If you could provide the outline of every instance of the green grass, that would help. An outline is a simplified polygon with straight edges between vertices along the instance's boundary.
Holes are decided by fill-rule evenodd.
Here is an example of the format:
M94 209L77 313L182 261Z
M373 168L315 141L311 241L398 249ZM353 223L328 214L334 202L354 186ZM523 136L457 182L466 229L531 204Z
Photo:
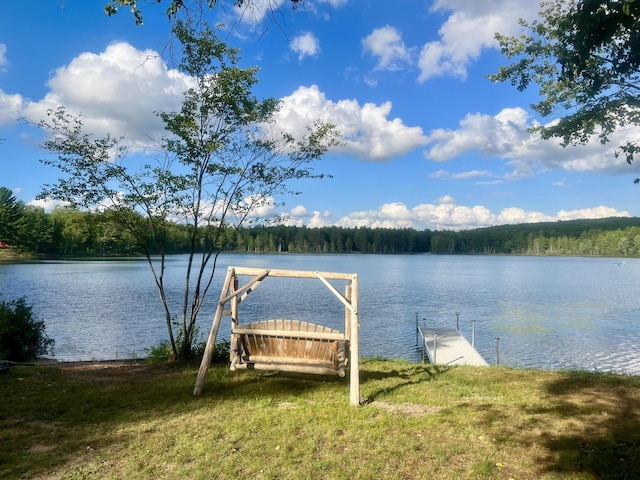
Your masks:
M221 366L210 369L202 396L191 396L197 369L135 362L103 362L80 364L49 364L15 367L10 374L0 377L0 478L59 479L113 478L168 479L421 479L591 479L640 477L640 379L635 377L580 373L466 367L444 368L395 361L367 360L361 363L361 407L350 407L348 379L293 376L245 371L231 372Z

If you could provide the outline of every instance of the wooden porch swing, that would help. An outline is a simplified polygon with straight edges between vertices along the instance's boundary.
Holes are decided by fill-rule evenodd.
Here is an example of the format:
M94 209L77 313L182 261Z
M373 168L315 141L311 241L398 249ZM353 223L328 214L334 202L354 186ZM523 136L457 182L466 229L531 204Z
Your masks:
M230 369L251 369L344 376L348 368L350 380L350 405L360 405L359 382L358 309L358 274L288 270L263 269L231 266L228 270L217 307L194 389L194 396L201 393L216 344L216 339L222 316L231 316ZM318 279L345 305L345 328L344 332L308 322L293 320L263 320L240 325L238 314L238 305L267 277L282 277L306 279ZM343 296L329 280L344 280L348 282ZM238 276L252 276L250 280L240 287Z

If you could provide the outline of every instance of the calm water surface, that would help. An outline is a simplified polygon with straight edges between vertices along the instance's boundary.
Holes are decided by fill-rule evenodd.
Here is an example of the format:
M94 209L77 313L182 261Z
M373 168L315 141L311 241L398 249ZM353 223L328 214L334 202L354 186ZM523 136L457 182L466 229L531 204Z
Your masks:
M329 255L253 255L231 254L220 257L214 286L199 322L203 338L207 333L228 265L359 273L360 349L363 357L420 359L416 347L416 318L433 326L455 327L457 315L461 332L470 339L474 321L476 347L490 364L495 363L499 337L499 364L517 367L596 370L640 374L640 302L633 292L640 281L640 259L627 259L624 265L617 265L618 259L545 257ZM0 292L4 301L26 296L37 317L45 321L48 335L56 341L54 357L61 360L78 360L128 358L145 354L143 350L167 338L162 309L146 262L134 260L93 260L0 264ZM344 329L344 308L318 280L267 279L240 307L240 321L274 318L294 318ZM168 278L171 301L176 312L181 293L184 256L171 257ZM229 339L228 317L224 318L218 338ZM341 292L345 284L336 283Z

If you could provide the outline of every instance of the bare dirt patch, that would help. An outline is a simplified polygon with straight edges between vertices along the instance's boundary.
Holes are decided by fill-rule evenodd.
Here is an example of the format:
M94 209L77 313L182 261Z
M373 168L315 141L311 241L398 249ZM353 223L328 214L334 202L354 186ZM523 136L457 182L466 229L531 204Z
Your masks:
M87 383L127 384L144 378L151 379L172 374L172 368L164 364L151 364L138 360L115 360L113 361L62 362L56 363L56 367Z

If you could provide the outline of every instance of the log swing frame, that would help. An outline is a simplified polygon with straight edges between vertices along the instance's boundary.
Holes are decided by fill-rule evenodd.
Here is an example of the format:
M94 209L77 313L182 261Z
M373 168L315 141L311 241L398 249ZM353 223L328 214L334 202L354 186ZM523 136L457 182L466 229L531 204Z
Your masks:
M218 331L223 316L231 316L231 370L243 368L304 373L345 375L345 368L349 368L350 388L350 405L360 405L358 320L358 274L294 270L266 269L230 266L225 279L194 388L193 395L199 395L202 390L215 348ZM345 328L343 332L311 323L294 320L265 320L243 325L239 324L239 304L268 277L282 277L306 279L318 279L345 305ZM347 281L344 295L339 292L330 280ZM249 280L241 286L238 276L251 276Z

